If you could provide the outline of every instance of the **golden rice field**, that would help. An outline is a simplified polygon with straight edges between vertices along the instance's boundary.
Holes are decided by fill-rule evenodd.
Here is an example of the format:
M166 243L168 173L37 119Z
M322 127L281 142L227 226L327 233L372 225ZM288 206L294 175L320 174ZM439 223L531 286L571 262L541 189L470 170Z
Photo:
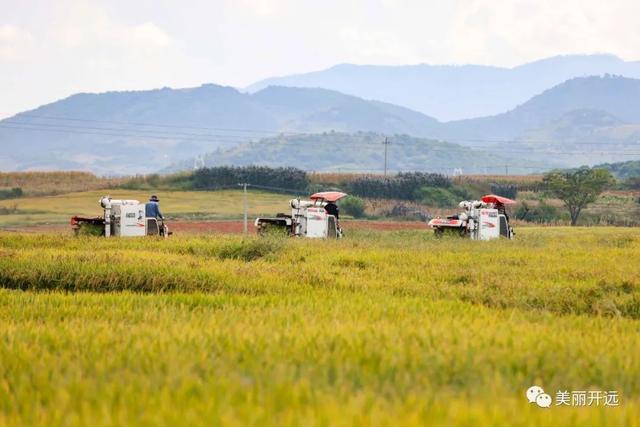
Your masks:
M0 426L246 425L261 426L640 426L640 230L616 228L521 228L516 241L474 242L454 239L435 240L428 232L353 232L341 241L266 239L230 235L127 240L12 233L0 233ZM561 390L618 391L620 406L539 407L526 401L525 390L535 383L552 395Z

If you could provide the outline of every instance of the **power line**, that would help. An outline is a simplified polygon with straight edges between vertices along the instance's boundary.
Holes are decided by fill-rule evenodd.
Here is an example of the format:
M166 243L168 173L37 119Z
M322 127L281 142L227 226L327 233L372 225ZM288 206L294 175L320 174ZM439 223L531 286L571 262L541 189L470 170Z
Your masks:
M584 154L620 154L624 155L626 154L634 156L640 155L640 152L632 152L616 150L612 151L603 150L589 151L579 150L581 151L566 151L513 149L501 149L498 154L507 153L511 153L530 154L535 153L557 155L569 155L574 156ZM432 152L485 154L495 154L495 151L488 147L470 147L458 146L449 148L443 147L436 147L424 146L425 150L425 154ZM336 148L366 147L374 149L376 144L370 143L353 143L349 142L342 145L338 145ZM288 144L305 145L300 141L286 141L278 141L278 144ZM271 144L270 140L261 140L259 141L253 141L250 143L254 145L265 144ZM397 143L401 147L405 147L408 145ZM311 144L315 144L315 141L307 141ZM387 143L383 142L381 144L391 144L391 140Z
M105 131L128 132L158 134L166 136L175 135L178 137L213 137L238 138L253 138L245 135L221 134L213 134L191 133L170 131L172 132L154 130L136 129L109 128L97 127L66 125L31 122L6 121L2 124L20 125L42 127L49 128L72 129Z
M241 143L262 144L268 144L272 142L267 139L257 141L246 135L222 134L203 134L137 129L120 129L85 126L52 124L48 123L5 121L0 123L0 127L11 129L45 132L50 132L136 138L144 138L166 140L188 140L202 142L237 144ZM559 156L593 155L640 156L640 153L617 150L610 152L605 150L593 151L571 151L541 150L534 147L528 149L524 148L518 149L502 149L499 153L510 154L546 154ZM423 141L418 139L406 141L399 146L423 146L427 154L433 152L460 153L469 152L490 154L490 148L484 147L449 147L422 145ZM336 147L347 149L357 146L373 148L373 143L359 142L349 142ZM276 144L287 144L304 145L315 141L295 140L280 140ZM385 138L384 144L385 148L385 169L388 169L388 151L389 139ZM129 122L109 122L113 123L122 123L140 125ZM447 142L433 141L439 144L447 144ZM97 122L107 122L109 121L87 120ZM584 144L596 145L594 143L584 142ZM242 138L245 140L234 140L234 138ZM574 146L582 142L573 142ZM507 140L492 140L504 142ZM220 128L206 128L210 129L222 129ZM85 119L73 119L80 121Z
M213 141L217 142L222 139L234 139L232 138L244 139L240 142L263 143L271 143L269 139L256 140L257 136L253 136L230 134L199 134L179 132L172 132L152 130L125 129L70 125L31 122L5 121L0 123L0 127L23 130L41 131L45 132L50 130L65 131L65 133L87 134L111 136L136 137L145 137L161 139L181 139L200 140L204 138L215 137ZM315 143L314 141L299 141L285 140L283 141L278 141L278 144L291 144L302 145L308 142ZM372 143L356 143L350 142L344 145L350 147L354 145L374 147ZM311 135L309 134L296 134L299 135ZM102 132L104 133L96 133L96 131Z
M569 155L573 156L583 154L627 154L635 156L640 154L640 152L632 152L616 150L612 151L605 150L587 151L582 150L578 151L563 151L526 149L521 148L519 149L500 149L498 154L505 153L513 153L532 154L530 153ZM473 147L457 146L449 148L445 147L432 147L427 145L423 147L426 154L433 152L459 153L488 154L495 155L495 150L488 147ZM375 149L375 143L353 142L348 142L333 148L343 148L348 149L352 147L366 147ZM290 144L303 145L307 142L311 144L316 144L316 141L296 141L287 140L283 141L278 141L277 144ZM270 144L271 140L260 140L258 141L251 141L251 145ZM401 147L407 147L407 144L395 142ZM383 142L381 144L391 144L391 140L387 143Z
M23 113L13 117L30 117L51 120L62 120L84 122L90 122L110 124L118 124L136 126L158 127L188 129L206 130L225 131L233 131L251 133L287 134L292 132L273 130L246 129L236 128L211 127L167 124L136 122L119 121L78 118L55 116L46 116L27 113Z
M87 130L68 130L57 128L49 128L31 127L8 125L0 123L0 127L8 129L13 129L31 131L48 132L52 132L68 134L76 134L91 135L136 138L143 138L163 140L169 140L173 141L178 140L189 141L212 142L236 143L249 142L251 141L245 141L225 140L223 136L215 139L197 139L185 137L154 135L145 135L117 132L99 132Z
M225 138L240 136L226 135L221 135L215 138L201 138L185 137L168 134L139 134L120 132L116 130L93 131L88 128L77 127L69 129L62 127L38 127L38 123L27 126L20 126L9 123L0 123L0 127L10 129L45 132L53 132L69 134L79 134L135 138L144 138L176 141L174 140L209 142L237 144L243 143L260 144L269 144L270 140L262 140L258 141L252 140L229 140ZM545 154L563 156L592 155L613 155L623 157L629 156L634 157L640 156L640 152L632 152L616 150L610 151L601 150L593 151L564 151L513 149L502 149L499 154ZM447 148L443 147L427 147L425 155L431 152L458 153L492 154L490 149L486 148L460 147ZM375 147L370 143L347 143L337 148L366 147ZM276 144L289 144L304 145L304 142L299 141L283 140ZM313 144L314 141L307 141Z
M93 119L70 117L40 115L28 113L22 113L7 120L12 120L16 118L29 117L50 120L60 120L82 122L88 122L110 124L116 124L132 126L159 127L167 128L186 129L224 131L263 134L286 135L297 135L306 134L303 132L298 132L275 130L271 129L269 130L233 128L183 125L150 123L146 122L135 122ZM417 137L417 138L437 142L449 142L453 141L470 142L504 143L515 144L536 144L557 143L557 140L551 140L535 139L531 140L515 139L493 138L473 138L438 136ZM580 145L607 145L611 143L603 142L595 142L575 141L567 144ZM640 144L640 138L636 143Z

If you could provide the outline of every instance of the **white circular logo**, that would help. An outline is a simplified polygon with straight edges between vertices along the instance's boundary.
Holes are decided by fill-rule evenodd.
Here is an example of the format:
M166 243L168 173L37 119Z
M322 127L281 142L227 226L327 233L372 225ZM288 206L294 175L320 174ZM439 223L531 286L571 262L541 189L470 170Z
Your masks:
M530 387L529 387L526 392L526 396L528 400L529 403L535 403L538 396L539 395L544 393L544 390L540 387L535 385Z

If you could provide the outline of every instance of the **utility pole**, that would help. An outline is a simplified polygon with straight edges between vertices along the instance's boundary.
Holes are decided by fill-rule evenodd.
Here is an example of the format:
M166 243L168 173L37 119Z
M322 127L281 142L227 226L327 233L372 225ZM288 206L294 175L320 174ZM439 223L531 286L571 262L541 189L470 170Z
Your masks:
M243 222L243 230L244 234L247 234L248 230L248 210L247 189L247 183L242 183L244 184L238 184L238 185L243 187L243 210L244 212L243 217L244 221Z
M388 161L387 163L388 155L388 146L391 142L391 140L390 142L386 136L385 139L382 143L384 146L384 175L386 178L387 174L387 169Z
M507 176L509 175L508 164L506 164L505 167L505 175Z

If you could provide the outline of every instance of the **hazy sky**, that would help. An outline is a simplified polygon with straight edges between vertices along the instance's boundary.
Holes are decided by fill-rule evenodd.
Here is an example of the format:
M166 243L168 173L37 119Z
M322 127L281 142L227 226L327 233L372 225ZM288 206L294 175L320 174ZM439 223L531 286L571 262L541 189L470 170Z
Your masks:
M437 64L470 63L510 66L552 55L571 53L612 53L628 60L640 60L640 0L322 0L118 0L108 1L58 0L54 1L0 0L0 118L77 92L195 86L208 82L241 87L265 77L322 69L338 63L404 64L425 63Z

